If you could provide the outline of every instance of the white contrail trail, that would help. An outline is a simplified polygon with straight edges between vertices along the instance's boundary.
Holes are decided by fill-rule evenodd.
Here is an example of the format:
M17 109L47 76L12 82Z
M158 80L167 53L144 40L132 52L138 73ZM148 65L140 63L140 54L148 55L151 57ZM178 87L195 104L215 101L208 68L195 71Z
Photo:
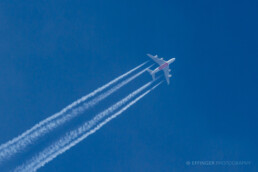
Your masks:
M89 102L85 103L82 105L76 108L72 109L72 112L62 116L44 125L37 130L33 132L26 137L15 144L12 145L0 153L0 157L5 158L5 159L25 148L25 147L30 144L34 142L33 141L61 125L73 118L77 116L78 114L82 113L87 109L95 105L116 91L136 78L146 71L147 68L146 68L129 78L115 86L106 92L103 93Z
M41 167L42 167L47 163L52 160L59 155L70 149L72 147L90 135L94 133L103 126L111 120L119 115L146 95L155 88L163 82L161 81L150 89L145 92L132 101L127 104L127 105L117 112L116 113L100 122L104 117L109 115L126 103L131 99L138 94L144 89L148 87L152 82L150 82L146 84L115 104L113 105L109 108L95 116L91 121L85 123L80 127L77 129L70 132L65 136L47 148L27 162L19 167L18 167L13 171L35 171ZM90 128L95 127L92 129Z
M28 145L30 144L40 136L46 133L54 128L63 122L68 121L63 119L66 117L61 118L60 120L55 123L53 123L57 118L65 114L68 110L72 110L73 108L77 106L81 103L94 96L113 84L114 84L130 74L141 67L148 62L145 62L124 74L111 81L103 86L99 88L87 95L79 99L66 107L59 112L55 114L40 122L19 136L6 143L1 145L0 148L0 164L2 160L7 159L24 148ZM110 90L105 94L101 97L100 95L98 99L94 99L92 103L90 103L87 105L85 104L86 108L91 106L102 100L130 81L139 76L139 75L136 74L137 76L133 78L131 76L131 80L127 80L128 82L121 82L124 84L120 85L119 83L120 87L117 86ZM73 114L78 113L82 110L80 106L79 108L72 112ZM140 74L144 73L141 70ZM113 89L116 88L118 89Z

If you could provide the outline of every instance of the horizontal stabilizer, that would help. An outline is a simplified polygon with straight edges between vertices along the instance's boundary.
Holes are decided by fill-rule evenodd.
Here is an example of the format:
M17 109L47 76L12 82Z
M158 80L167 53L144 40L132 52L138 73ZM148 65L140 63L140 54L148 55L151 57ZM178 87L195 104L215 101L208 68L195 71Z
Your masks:
M153 80L155 80L155 73L153 73L153 71L149 69L146 70L151 74L149 75L151 75Z

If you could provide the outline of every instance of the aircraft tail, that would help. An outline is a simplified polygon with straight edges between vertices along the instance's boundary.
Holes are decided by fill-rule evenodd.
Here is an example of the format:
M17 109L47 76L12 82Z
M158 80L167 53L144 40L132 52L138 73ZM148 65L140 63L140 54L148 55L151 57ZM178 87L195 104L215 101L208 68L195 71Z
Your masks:
M155 74L152 70L148 69L147 70L150 74L151 75L153 80L155 80Z

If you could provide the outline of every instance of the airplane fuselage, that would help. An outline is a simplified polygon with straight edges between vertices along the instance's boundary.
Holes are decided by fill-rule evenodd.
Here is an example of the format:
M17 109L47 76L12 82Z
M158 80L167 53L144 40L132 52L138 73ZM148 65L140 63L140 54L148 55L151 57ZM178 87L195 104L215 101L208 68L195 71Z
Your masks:
M175 60L175 58L172 58L166 62L158 67L154 70L153 69L153 73L156 73L163 70L165 67L169 66L169 64L173 63Z

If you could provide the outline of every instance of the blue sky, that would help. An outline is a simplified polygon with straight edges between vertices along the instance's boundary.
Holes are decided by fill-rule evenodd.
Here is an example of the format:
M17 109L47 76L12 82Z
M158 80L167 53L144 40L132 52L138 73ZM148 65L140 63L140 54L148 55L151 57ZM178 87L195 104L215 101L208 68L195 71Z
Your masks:
M149 60L145 53L157 54L165 59L176 57L176 62L171 66L172 72L171 85L163 84L157 89L116 119L88 138L38 171L186 171L257 171L257 116L258 112L257 103L258 74L257 70L258 54L258 22L257 1L232 1L228 0L208 1L182 1L154 0L144 1L104 1L100 0L92 1L65 0L47 1L4 1L0 1L0 53L0 142L4 143L61 109L73 101L145 61ZM185 162L194 160L199 161L215 160L219 161L236 160L252 161L251 165L227 167L223 166L187 166ZM147 73L119 93L125 96L141 84L152 79Z

